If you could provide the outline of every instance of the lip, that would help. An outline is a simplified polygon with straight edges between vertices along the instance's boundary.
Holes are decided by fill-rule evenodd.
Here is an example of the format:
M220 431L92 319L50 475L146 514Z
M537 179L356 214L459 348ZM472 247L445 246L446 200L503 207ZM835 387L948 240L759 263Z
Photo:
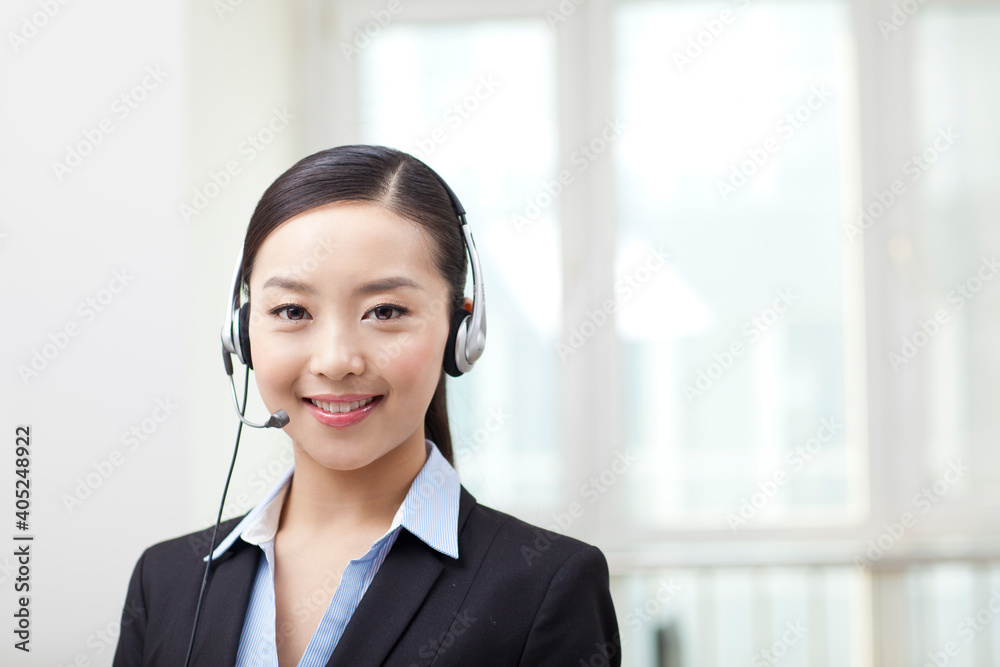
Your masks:
M323 395L312 395L304 397L307 400L311 399L323 402L340 403L348 403L378 396L380 396L375 394L365 394L329 395L325 394Z
M320 395L304 397L303 402L317 421L327 426L342 428L356 424L364 419L381 403L383 395L363 394L352 394L348 395ZM349 403L375 397L373 401L367 405L345 413L328 413L312 403L310 398L321 402L342 403Z

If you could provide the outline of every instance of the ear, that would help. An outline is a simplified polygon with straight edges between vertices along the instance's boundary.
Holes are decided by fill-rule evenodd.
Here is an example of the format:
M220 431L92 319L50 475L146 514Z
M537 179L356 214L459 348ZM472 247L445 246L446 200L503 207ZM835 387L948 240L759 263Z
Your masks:
M473 300L469 297L465 297L463 301L462 308L467 312L471 313L473 309Z

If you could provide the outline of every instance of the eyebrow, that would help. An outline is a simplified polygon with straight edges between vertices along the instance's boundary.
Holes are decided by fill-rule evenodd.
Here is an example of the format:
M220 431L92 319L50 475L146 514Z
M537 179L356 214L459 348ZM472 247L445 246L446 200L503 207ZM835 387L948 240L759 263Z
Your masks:
M412 288L421 289L420 285L411 279L401 276L394 276L360 285L353 290L354 296L363 296L381 292L404 288ZM292 278L280 276L274 276L264 281L263 289L274 287L302 293L315 294L318 290L309 284Z
M262 287L264 289L275 287L282 289L304 293L315 293L316 289L310 285L301 281L286 277L278 276L274 276L265 281Z
M356 287L353 292L355 296L362 296L380 292L389 291L402 288L412 288L421 289L420 285L408 278L400 276L395 276L367 283Z

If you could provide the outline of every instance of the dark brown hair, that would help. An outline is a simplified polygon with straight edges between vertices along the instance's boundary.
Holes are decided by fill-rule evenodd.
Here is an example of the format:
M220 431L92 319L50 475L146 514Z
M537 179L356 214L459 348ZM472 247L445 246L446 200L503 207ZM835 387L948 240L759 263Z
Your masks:
M320 151L301 160L276 179L261 197L249 222L244 243L242 274L247 290L256 255L264 240L275 228L295 216L322 205L345 201L371 202L421 226L431 240L435 265L449 287L449 308L440 315L447 318L462 306L466 275L466 251L456 211L441 181L424 163L403 152L382 146L350 145ZM434 442L447 460L454 462L447 412L444 368L425 416L425 436Z

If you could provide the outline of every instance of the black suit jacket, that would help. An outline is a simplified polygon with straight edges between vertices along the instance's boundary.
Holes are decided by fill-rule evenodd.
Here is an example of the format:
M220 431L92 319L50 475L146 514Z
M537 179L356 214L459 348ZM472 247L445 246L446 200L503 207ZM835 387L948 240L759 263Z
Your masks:
M435 551L403 528L344 631L327 667L406 667L430 665L437 667L541 666L562 667L621 665L618 625L610 594L607 563L599 549L574 539L543 530L480 504L462 487L459 513L458 560ZM149 547L138 561L129 585L113 667L183 667L212 531L206 530ZM239 539L213 565L202 608L191 665L201 667L234 666L243 623L262 550ZM240 519L225 521L218 534L227 535Z

